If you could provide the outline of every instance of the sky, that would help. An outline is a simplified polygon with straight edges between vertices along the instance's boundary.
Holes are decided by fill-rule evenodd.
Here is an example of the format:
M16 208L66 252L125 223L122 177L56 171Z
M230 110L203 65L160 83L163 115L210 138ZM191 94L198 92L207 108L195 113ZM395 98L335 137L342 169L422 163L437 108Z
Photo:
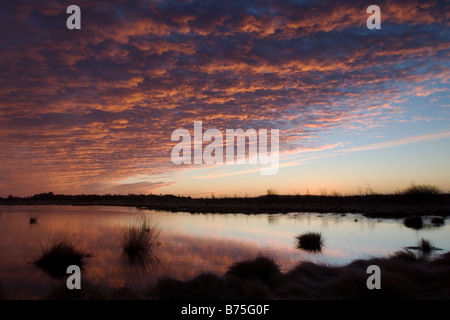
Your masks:
M171 194L196 197L211 196L250 196L266 194L269 189L281 194L356 194L370 191L392 193L413 183L437 185L443 192L450 192L450 101L449 97L450 5L449 1L304 1L300 0L282 1L247 0L237 1L141 1L135 0L101 1L22 1L0 2L0 196L26 196L49 191L59 194ZM194 138L194 121L202 121L202 132L212 128L225 136L226 130L279 130L279 168L275 174L261 175L262 164L239 164L235 161L223 163L175 164L171 156L173 149L181 140L171 138L176 129L185 129ZM381 8L381 29L368 29L366 22L371 14L365 10L374 3ZM74 4L80 7L81 29L68 29L66 22L72 15L65 10ZM210 143L202 136L204 149Z

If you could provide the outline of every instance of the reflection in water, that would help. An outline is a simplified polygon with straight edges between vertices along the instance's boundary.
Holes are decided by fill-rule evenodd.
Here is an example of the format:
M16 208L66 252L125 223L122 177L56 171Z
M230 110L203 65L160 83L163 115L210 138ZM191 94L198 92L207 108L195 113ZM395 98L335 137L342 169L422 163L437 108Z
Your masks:
M271 224L277 224L279 216L277 215L269 215L267 217L268 219L268 223Z
M70 243L80 251L93 254L91 258L86 260L81 281L98 293L98 287L107 292L125 292L127 288L137 291L144 291L162 277L170 277L182 280L191 279L204 272L224 274L234 262L253 258L261 254L273 258L285 273L302 261L309 261L334 265L342 265L357 259L390 254L404 247L416 244L423 237L446 251L450 250L449 225L445 224L438 228L414 230L404 227L401 220L368 219L360 215L348 214L344 217L340 215L297 213L281 215L270 215L216 214L193 215L186 213L172 213L124 207L20 206L2 206L0 220L0 282L9 299L36 299L45 297L64 284L64 280L43 279L42 274L31 262L41 251L42 243L51 243L56 238L69 234ZM132 257L124 255L123 246L117 234L118 226L129 226L129 221L143 219L157 222L161 233L158 238L159 244L150 245L148 255ZM320 255L297 250L296 235L317 231L322 234L325 244ZM38 223L29 225L30 216L39 216Z
M121 258L121 262L124 272L133 272L145 274L145 273L153 268L160 263L160 262L156 255L155 255L153 247L147 249L149 250L141 251L137 252L133 254L122 252Z
M122 247L122 254L121 256L122 264L125 269L129 268L129 271L135 271L139 273L145 274L149 267L156 265L158 261L153 249L156 246L160 244L159 237L161 231L155 221L149 220L145 217L141 217L139 220L133 219L118 227L117 234Z

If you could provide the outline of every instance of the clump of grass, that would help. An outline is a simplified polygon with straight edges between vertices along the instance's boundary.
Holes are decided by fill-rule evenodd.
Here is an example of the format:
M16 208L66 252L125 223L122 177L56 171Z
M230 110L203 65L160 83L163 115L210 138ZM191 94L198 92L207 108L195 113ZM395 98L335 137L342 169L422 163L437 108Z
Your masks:
M277 196L278 194L277 190L273 188L269 188L267 191L266 195L269 196Z
M419 242L418 244L418 248L422 253L426 254L430 254L435 248L431 242L422 238Z
M54 278L61 278L67 276L67 267L71 265L76 265L82 268L84 264L84 259L92 256L77 249L66 239L61 239L63 240L57 241L53 244L43 248L41 254L33 262L33 264Z
M233 297L233 295L225 280L216 275L212 273L205 273L197 276L191 280L186 283L186 298L196 300L220 300Z
M164 277L157 279L156 284L146 293L147 299L164 300L181 300L188 299L185 292L187 287L186 283L180 280L174 278L168 277Z
M406 227L418 230L422 228L423 226L423 222L421 217L415 216L411 216L413 217L408 217L404 218L403 222Z
M401 190L401 194L406 195L418 196L429 195L436 195L441 193L441 191L438 187L433 185L427 184L425 184L417 185L413 183L402 191Z
M422 255L428 255L432 253L433 251L442 249L435 247L433 243L430 241L422 238L415 247L409 247L409 249L415 249L422 253Z
M424 261L423 256L417 254L411 250L407 248L405 249L394 252L394 253L391 258L403 260L409 262L419 262Z
M129 225L120 228L118 234L119 240L122 246L123 252L128 255L132 255L147 251L152 245L158 244L158 240L160 231L156 222L152 221L147 221L147 219L143 219L140 221L133 222Z
M297 236L297 248L302 249L306 251L313 252L320 252L322 249L323 245L323 241L321 233L318 233L310 232Z
M122 255L123 259L127 265L140 267L145 270L147 266L154 263L156 259L153 253L153 246L159 245L159 240L160 230L157 223L154 221L148 221L146 218L133 221L127 225L121 226L118 230L117 234L122 247Z
M262 282L266 282L276 275L281 272L279 267L273 259L268 257L260 256L252 260L246 260L235 263L228 268L227 275L233 275L243 279L258 279L262 281Z
M436 218L431 219L431 223L435 225L444 225L444 219L438 217L434 217Z
M395 252L393 256L395 258L399 258L406 261L411 262L419 262L426 261L429 257L432 252L436 250L442 250L434 246L432 242L429 241L422 238L418 243L417 246L413 246L407 247L402 250Z

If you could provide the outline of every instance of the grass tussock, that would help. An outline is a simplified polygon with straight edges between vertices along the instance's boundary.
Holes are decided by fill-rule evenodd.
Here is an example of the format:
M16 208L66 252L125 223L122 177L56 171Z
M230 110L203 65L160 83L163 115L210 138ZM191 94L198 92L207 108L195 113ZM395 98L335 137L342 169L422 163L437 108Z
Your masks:
M436 217L431 219L431 223L434 225L438 225L439 226L444 225L445 222L444 219L439 217Z
M154 264L157 260L152 248L160 244L159 240L160 232L157 222L144 218L133 220L119 227L117 233L122 249L122 257L125 265L139 268L145 271L147 267Z
M424 196L441 194L442 192L438 187L434 185L426 184L416 185L415 183L411 183L411 185L403 190L402 192L401 190L401 194L405 195L414 196Z
M312 232L308 233L302 234L296 237L297 239L297 248L300 249L310 252L321 252L324 243L321 233L317 233Z
M393 259L396 259L408 262L410 263L415 262L422 262L425 260L423 255L418 254L414 251L408 248L404 248L406 249L399 250L395 252L392 256Z
M158 244L158 239L160 234L160 230L156 222L150 220L144 219L132 221L127 225L120 227L118 233L119 240L122 246L123 251L128 255L132 255L147 251L149 247L153 246Z
M393 258L394 258L409 262L421 262L426 261L430 259L431 255L434 251L442 250L441 248L435 247L433 243L428 240L422 238L416 246L410 246L398 251L394 252Z
M267 188L266 196L277 196L278 194L277 190L274 188L269 188L268 190Z
M40 269L45 272L53 278L61 278L65 277L68 266L73 265L77 265L82 269L85 263L85 259L92 256L78 249L66 239L62 239L52 244L42 248L42 252L34 259L33 264Z
M30 217L29 220L29 224L32 225L37 223L38 218L36 217Z
M268 257L263 256L259 256L254 259L240 261L235 263L228 268L227 275L232 275L242 279L257 279L264 283L267 282L275 276L280 274L280 268L273 259Z
M419 242L417 248L424 254L429 254L436 249L431 242L422 238Z
M413 217L408 217L404 218L403 222L404 226L405 226L412 229L418 230L422 228L423 228L423 221L421 217L417 216L411 216Z
M417 246L411 247L408 248L417 250L423 255L429 255L433 252L437 250L443 250L439 248L434 246L434 244L430 241L422 238L418 243Z

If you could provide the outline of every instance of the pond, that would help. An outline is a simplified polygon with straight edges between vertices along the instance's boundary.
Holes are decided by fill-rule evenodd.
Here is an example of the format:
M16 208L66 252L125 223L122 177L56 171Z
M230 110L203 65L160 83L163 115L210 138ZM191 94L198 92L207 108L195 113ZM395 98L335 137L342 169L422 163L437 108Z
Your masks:
M39 299L47 297L56 286L65 284L65 280L54 279L31 263L42 254L42 250L58 240L65 238L78 249L90 254L82 271L82 280L110 288L130 288L141 292L153 284L158 279L165 276L183 280L187 280L203 272L225 273L228 267L235 262L262 254L272 257L285 273L303 261L336 265L344 265L354 260L387 255L408 246L415 246L421 238L429 240L445 252L450 250L450 226L446 223L438 226L431 223L431 218L423 218L424 226L418 230L406 227L402 220L367 218L359 214L329 214L307 213L273 214L192 214L180 212L176 213L141 209L131 207L82 206L0 206L0 287L13 299ZM156 245L152 246L151 257L146 263L131 264L126 262L118 235L121 227L126 227L142 218L157 224L160 233ZM309 232L322 233L324 244L321 252L308 252L298 248L297 236Z

